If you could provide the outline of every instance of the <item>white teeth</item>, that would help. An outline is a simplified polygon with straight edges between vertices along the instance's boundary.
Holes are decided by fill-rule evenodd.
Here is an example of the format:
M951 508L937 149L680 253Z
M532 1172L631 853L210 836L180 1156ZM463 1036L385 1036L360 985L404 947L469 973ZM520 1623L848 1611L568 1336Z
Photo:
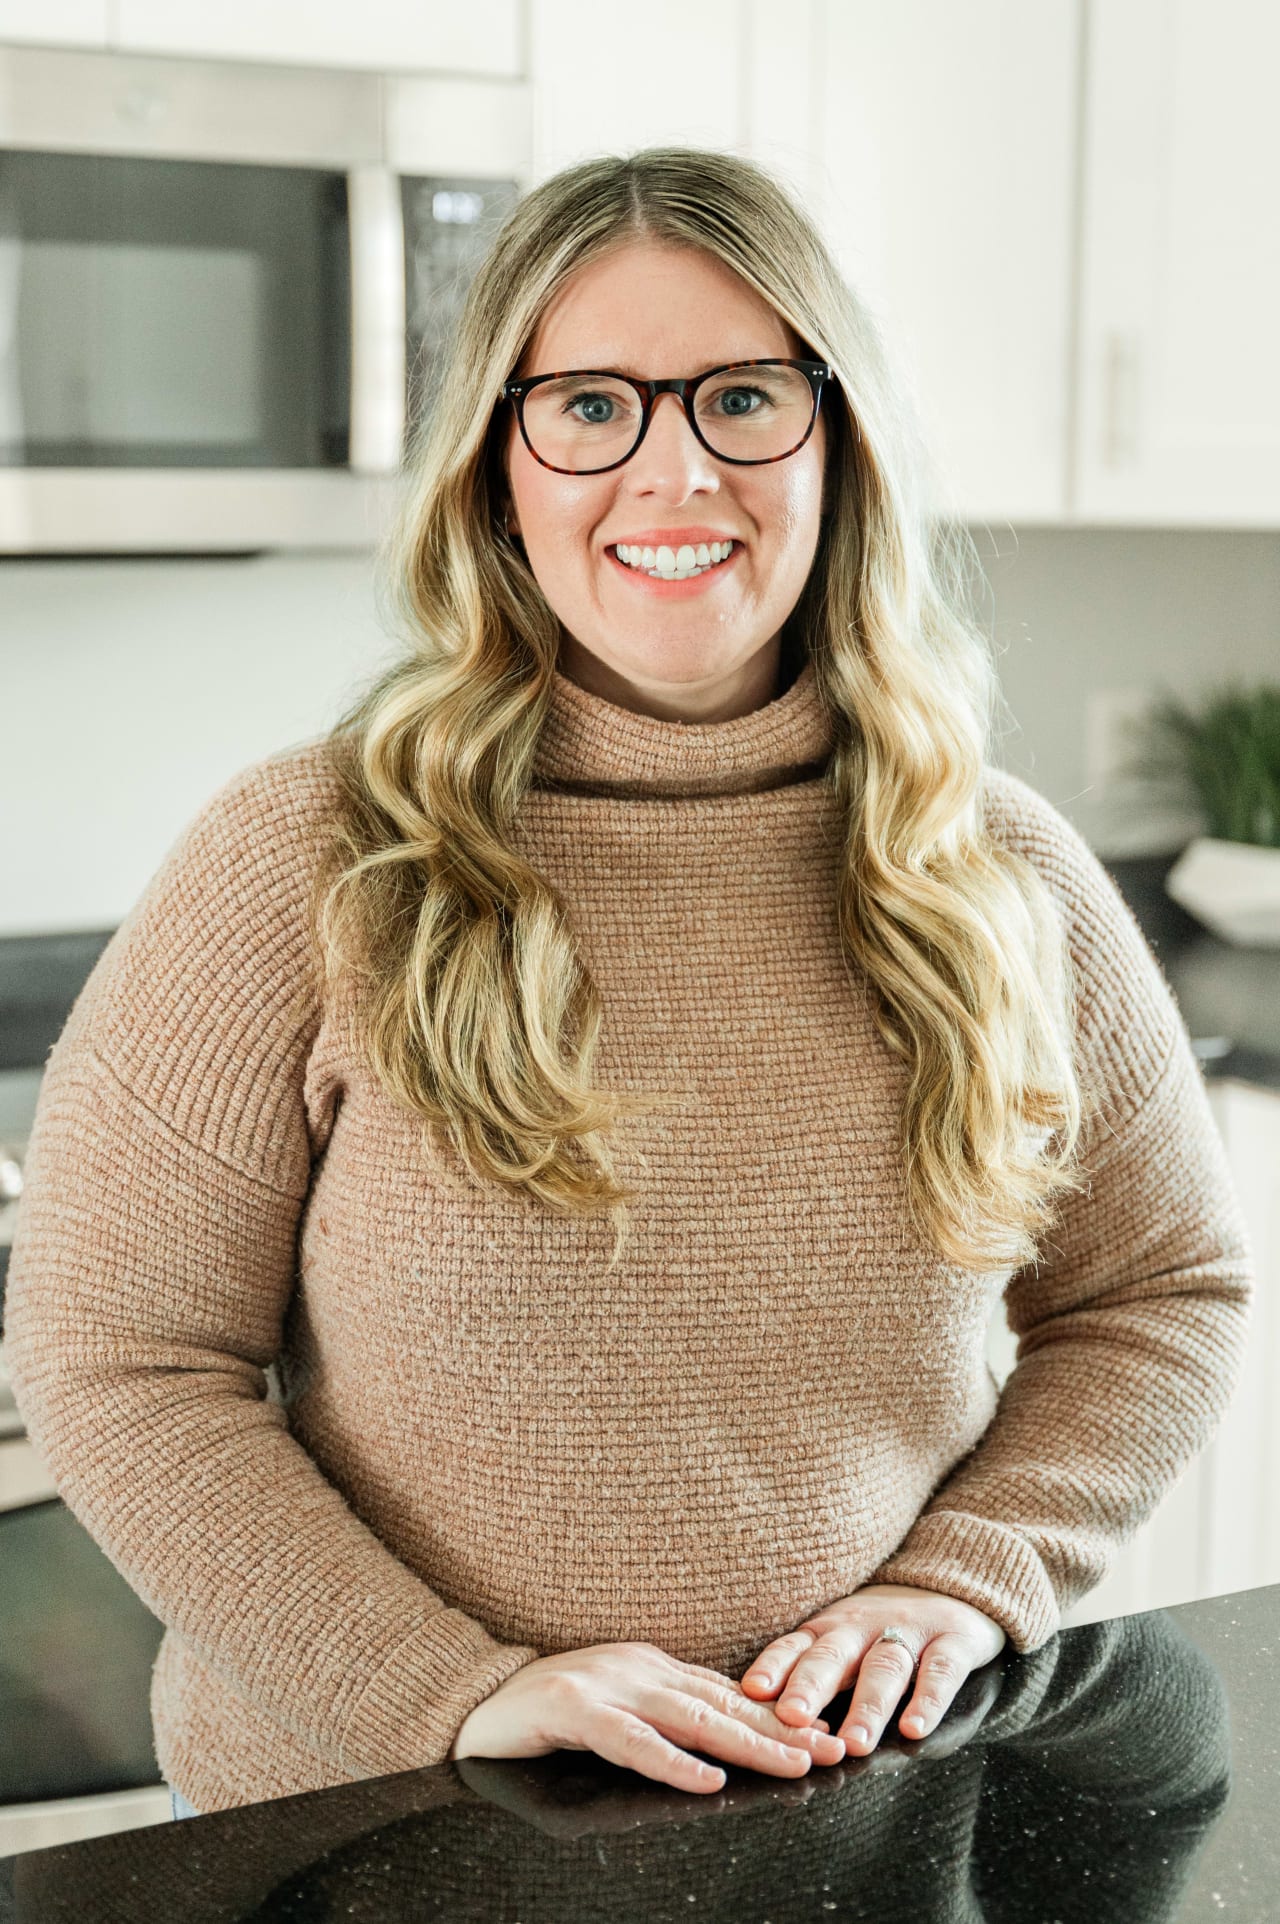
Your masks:
M732 540L699 545L682 544L677 551L663 544L656 549L619 543L615 550L620 561L660 579L680 580L693 578L728 557L734 546Z

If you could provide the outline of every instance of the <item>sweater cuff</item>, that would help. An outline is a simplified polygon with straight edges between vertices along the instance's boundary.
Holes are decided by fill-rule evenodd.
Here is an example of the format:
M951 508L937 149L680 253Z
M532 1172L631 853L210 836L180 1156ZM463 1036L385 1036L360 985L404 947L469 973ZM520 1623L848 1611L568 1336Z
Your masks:
M1060 1607L1044 1564L1025 1537L1008 1527L963 1512L940 1510L922 1514L898 1548L866 1581L870 1583L901 1583L949 1594L973 1606L1001 1625L1015 1651L1022 1653L1041 1647L1060 1627Z
M361 1692L347 1720L339 1744L339 1762L355 1779L387 1775L445 1762L465 1717L516 1671L540 1655L534 1647L503 1644L492 1638L474 1618L447 1606L439 1610L398 1645Z

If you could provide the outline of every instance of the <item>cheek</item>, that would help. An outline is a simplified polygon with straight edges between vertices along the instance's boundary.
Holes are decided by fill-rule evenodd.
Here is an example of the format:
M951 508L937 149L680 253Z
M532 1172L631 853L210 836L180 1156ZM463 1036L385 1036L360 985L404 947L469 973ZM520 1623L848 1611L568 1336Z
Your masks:
M547 510L548 482L554 479L519 445L511 454L508 464L508 480L514 520L526 544L538 544L548 517Z
M822 472L820 463L807 464L780 475L776 498L767 512L775 523L779 548L797 569L808 569L821 532Z
M822 439L816 435L797 457L794 472L787 477L797 526L816 529L820 523L823 497L825 459Z
M588 541L601 512L597 498L599 489L546 470L521 447L511 455L508 473L515 519L530 559L540 557L551 566L566 565L575 550L581 551L584 541Z

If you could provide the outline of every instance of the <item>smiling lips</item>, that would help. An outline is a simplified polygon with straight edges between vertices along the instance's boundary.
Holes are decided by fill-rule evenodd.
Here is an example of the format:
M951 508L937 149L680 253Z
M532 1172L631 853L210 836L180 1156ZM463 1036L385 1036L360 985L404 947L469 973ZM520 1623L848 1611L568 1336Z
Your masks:
M613 551L620 563L652 578L664 581L681 581L694 579L725 562L739 545L730 540L694 543L685 543L676 548L665 544L652 547L629 544L615 544Z

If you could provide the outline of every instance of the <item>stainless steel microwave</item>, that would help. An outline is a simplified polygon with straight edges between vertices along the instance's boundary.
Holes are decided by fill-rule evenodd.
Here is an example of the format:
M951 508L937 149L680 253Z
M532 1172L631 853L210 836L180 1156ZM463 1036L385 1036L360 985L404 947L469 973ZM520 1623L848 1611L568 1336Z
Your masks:
M384 81L379 74L3 46L0 50L0 555L210 552L367 545L376 538L393 493L409 423L484 247L521 190L517 179L402 172L386 164Z

